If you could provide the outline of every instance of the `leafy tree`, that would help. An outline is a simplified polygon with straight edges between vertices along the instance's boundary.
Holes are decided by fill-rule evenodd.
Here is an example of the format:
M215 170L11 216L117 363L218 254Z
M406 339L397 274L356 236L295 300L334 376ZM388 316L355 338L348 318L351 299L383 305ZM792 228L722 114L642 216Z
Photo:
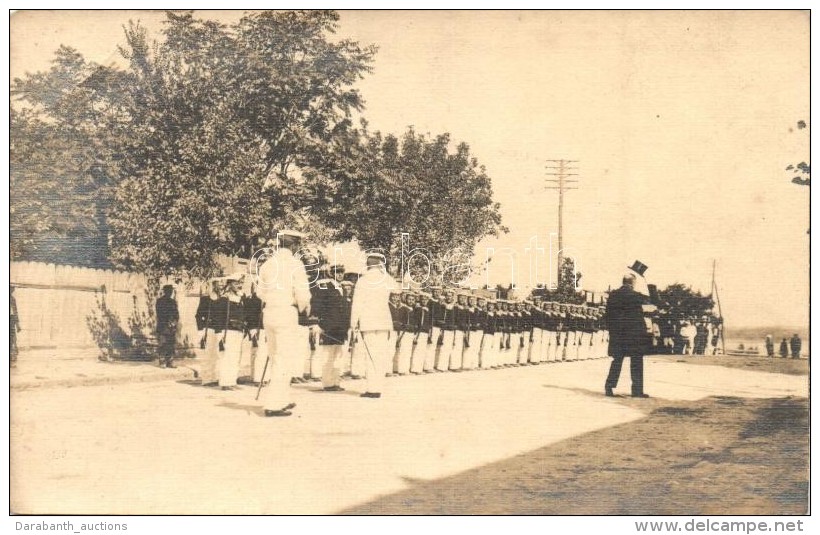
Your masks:
M312 206L299 168L322 155L328 144L348 130L351 114L364 106L352 84L368 71L375 49L346 40L332 43L327 37L335 31L338 14L327 11L267 13L249 13L232 27L196 19L189 13L169 13L162 42L149 47L145 32L134 24L126 31L128 46L122 53L130 62L133 81L125 95L141 134L136 138L128 184L117 198L120 210L111 225L116 229L113 253L121 263L146 271L168 271L169 267L194 275L207 275L215 270L214 254L246 254L277 225ZM173 218L156 217L165 212Z
M250 12L233 26L196 18L189 12L169 12L159 40L153 42L137 22L125 28L126 43L120 50L128 64L125 69L92 65L71 49L60 49L52 72L29 75L15 82L12 93L28 107L18 118L20 139L31 138L30 131L41 124L54 129L51 145L74 144L88 155L90 169L67 169L60 177L46 180L50 188L59 189L61 181L95 178L99 187L90 191L104 201L100 206L106 233L110 224L111 257L116 265L156 275L208 275L216 269L215 255L247 252L290 214L311 207L299 169L325 152L325 147L350 127L352 113L363 109L363 101L353 84L369 71L375 47L362 47L349 40L330 40L339 16L333 11ZM37 168L16 174L28 191L54 167L59 168L58 151L35 144ZM23 229L69 231L56 224L33 226L29 218L18 219L19 251L33 240ZM25 190L12 204L22 215L37 212ZM66 201L79 210L83 205L70 196ZM77 219L87 223L89 214L79 213Z
M97 267L108 265L108 231L107 214L118 169L118 156L115 142L118 111L105 103L106 92L86 83L100 67L85 61L76 51L68 47L61 47L56 53L49 70L13 80L11 87L12 105L10 111L10 253L12 259L47 260L59 259L64 262Z
M75 50L60 48L51 71L16 79L11 87L18 106L12 115L12 184L19 192L12 196L12 249L25 256L44 233L94 238L106 245L100 249L116 266L140 271L152 276L209 276L218 269L214 258L220 254L249 255L276 227L287 224L308 232L316 242L355 239L365 248L380 248L396 259L401 247L401 232L410 233L411 247L423 247L432 256L434 281L461 276L479 238L503 232L498 205L492 201L491 181L465 143L452 147L448 133L431 138L409 130L400 137L353 127L353 118L365 105L354 84L370 71L376 48L333 37L339 17L334 11L249 12L233 25L198 19L191 12L169 12L159 38L153 40L138 23L127 24L121 54L126 64L102 66L85 61Z
M714 302L711 295L702 295L699 291L695 292L689 286L679 283L675 283L658 292L663 308L668 311L669 315L674 318L699 318L705 315L710 315L714 306Z
M400 138L390 134L369 133L365 125L355 133L357 140L335 146L328 159L307 171L309 195L315 202L314 210L330 228L336 229L336 240L356 239L363 248L384 250L392 260L391 271L396 275L401 269L398 260L402 252L401 233L410 235L406 251L421 248L430 262L430 279L437 282L456 282L466 279L475 245L482 237L507 232L501 223L498 203L493 203L491 180L465 143L459 143L452 151L450 135L445 133L434 137L422 135L409 128ZM427 267L426 263L414 263L409 266L415 280L423 280Z

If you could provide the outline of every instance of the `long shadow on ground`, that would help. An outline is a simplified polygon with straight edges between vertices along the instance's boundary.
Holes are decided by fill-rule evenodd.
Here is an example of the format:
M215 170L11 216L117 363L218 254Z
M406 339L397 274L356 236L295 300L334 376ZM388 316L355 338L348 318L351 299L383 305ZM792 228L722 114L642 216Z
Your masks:
M809 465L808 400L804 398L749 399L730 397L714 397L692 402L672 402L652 399L652 411L646 418L579 436L521 455L441 479L426 481L406 479L408 489L341 511L342 514L528 514L551 515L630 514L642 515L767 514L803 514L807 513Z

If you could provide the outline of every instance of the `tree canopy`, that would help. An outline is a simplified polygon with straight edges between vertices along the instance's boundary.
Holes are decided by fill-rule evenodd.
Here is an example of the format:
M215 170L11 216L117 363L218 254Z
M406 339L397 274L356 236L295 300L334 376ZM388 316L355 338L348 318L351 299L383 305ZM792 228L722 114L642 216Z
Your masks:
M498 204L493 202L490 178L464 142L451 147L450 134L422 135L410 129L400 136L369 131L363 118L364 102L355 84L370 71L377 47L334 37L339 17L334 11L249 12L233 25L196 18L192 12L168 12L159 37L153 39L137 21L125 26L120 62L97 66L69 47L58 49L50 69L12 81L11 258L30 258L39 252L66 261L66 251L42 246L45 238L85 241L95 245L94 263L83 253L73 260L82 265L107 263L153 275L209 276L217 271L217 254L249 256L279 225L296 226L318 243L356 239L365 248L379 248L394 256L401 251L401 232L409 233L413 247L423 247L433 258L436 278L455 264L451 255L454 248L469 256L479 238L503 231Z
M689 286L679 283L668 285L664 290L659 290L658 294L661 301L661 308L665 309L672 318L700 318L705 315L710 315L715 304L711 295L703 295L698 291L693 291Z

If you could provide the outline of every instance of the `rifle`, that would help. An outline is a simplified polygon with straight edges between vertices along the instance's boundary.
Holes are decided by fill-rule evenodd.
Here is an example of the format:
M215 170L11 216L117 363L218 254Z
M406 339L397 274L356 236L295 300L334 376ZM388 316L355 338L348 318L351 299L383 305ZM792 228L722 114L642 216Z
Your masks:
M208 310L206 316L206 321L205 334L200 341L200 347L203 351L206 347L209 327L210 322L211 304L212 301L209 295L208 300Z

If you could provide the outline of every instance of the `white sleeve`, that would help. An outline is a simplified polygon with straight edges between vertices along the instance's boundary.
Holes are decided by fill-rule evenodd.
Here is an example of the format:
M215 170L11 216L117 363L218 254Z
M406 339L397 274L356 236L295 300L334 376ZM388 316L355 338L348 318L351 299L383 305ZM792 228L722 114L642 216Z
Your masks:
M291 268L291 281L293 292L294 302L300 311L307 309L310 303L311 295L309 290L307 274L304 265L296 258Z

